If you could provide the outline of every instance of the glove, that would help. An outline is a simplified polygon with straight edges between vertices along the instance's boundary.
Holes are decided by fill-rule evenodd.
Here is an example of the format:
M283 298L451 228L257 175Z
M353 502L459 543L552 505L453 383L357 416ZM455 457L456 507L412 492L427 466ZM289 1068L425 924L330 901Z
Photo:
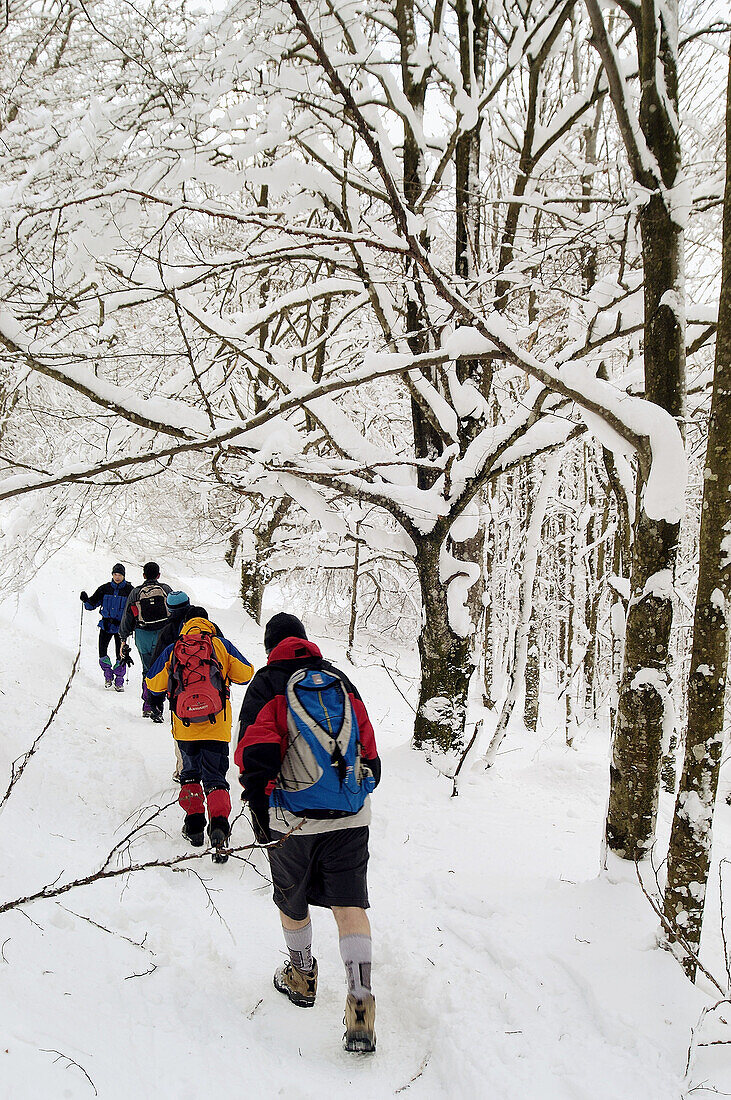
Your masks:
M130 650L129 645L126 643L122 645L120 655L123 662L129 667L133 666L134 663L131 654Z
M82 602L87 602L89 599L88 593L84 590L82 590L80 594L80 598Z
M252 811L251 816L251 823L255 838L258 843L263 845L270 843L272 839L270 829L268 823L264 826Z
M246 793L242 793L242 802L249 801L249 807L252 829L257 843L262 844L267 844L271 842L272 838L269 825L269 809L268 798L257 799L254 803L247 799Z

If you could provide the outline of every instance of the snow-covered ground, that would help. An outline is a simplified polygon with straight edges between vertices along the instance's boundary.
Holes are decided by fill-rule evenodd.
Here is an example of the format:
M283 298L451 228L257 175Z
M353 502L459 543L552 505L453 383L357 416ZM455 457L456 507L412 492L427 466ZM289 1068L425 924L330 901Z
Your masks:
M383 761L384 779L374 798L370 875L379 1051L370 1059L345 1054L340 1047L344 981L332 917L321 910L313 915L321 984L315 1009L306 1013L285 1002L270 982L284 949L262 854L214 867L207 855L182 870L154 869L87 886L0 915L0 1097L195 1100L207 1096L284 1096L296 1100L348 1093L356 1097L489 1097L495 1100L667 1100L680 1096L691 1029L712 997L707 981L693 989L672 957L656 947L657 921L630 868L598 873L607 780L607 737L585 729L569 751L558 724L545 723L537 738L512 728L491 772L475 762L454 799L450 783L409 747L411 712L377 658L365 654L352 673L371 713ZM67 699L0 815L0 903L94 872L147 808L172 804L132 841L134 862L183 854L169 728L141 720L136 663L124 695L104 692L96 654L96 614L85 613L82 662ZM116 558L78 542L61 553L0 613L1 797L14 759L29 747L66 684L77 643L81 586L93 591ZM258 668L264 660L260 631L236 606L234 575L222 565L195 572L179 563L162 577L192 594ZM731 1053L717 1045L700 1050L690 1084L722 1089L731 1083ZM314 635L327 653L348 668L339 644ZM234 827L233 843L247 844L252 834L243 816ZM721 805L717 838L731 835L731 810ZM718 936L711 934L709 964L718 969Z

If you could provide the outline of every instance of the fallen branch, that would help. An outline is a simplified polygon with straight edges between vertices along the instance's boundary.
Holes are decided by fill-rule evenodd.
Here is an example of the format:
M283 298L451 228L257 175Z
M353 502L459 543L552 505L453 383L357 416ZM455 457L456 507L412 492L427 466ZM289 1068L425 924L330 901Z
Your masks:
M257 849L268 850L280 847L295 832L302 828L304 821L276 841L263 845L256 843L225 849L217 849L209 847L197 852L184 854L166 860L161 859L105 870L106 864L98 871L70 882L55 885L56 881L31 894L5 902L0 904L0 915L40 900L55 898L72 890L86 886L96 882L134 874L143 871L158 868L178 869L185 870L187 864L198 861L217 850L226 852L229 856Z

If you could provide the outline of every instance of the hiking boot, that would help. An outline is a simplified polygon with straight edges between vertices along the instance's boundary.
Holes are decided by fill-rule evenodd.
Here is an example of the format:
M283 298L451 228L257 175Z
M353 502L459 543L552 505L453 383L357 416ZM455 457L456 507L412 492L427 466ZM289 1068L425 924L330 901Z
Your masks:
M124 692L125 688L124 683L118 683L114 682L114 690L117 692ZM112 686L109 683L107 686L108 687Z
M366 1053L374 1052L376 1048L375 1021L375 999L372 994L368 994L362 999L358 999L352 994L348 993L345 1008L344 1022L346 1029L343 1039L344 1050L351 1052Z
M120 660L119 659L113 669L114 685L116 690L123 691L126 672L127 667L125 663Z
M163 711L155 709L150 715L151 719L154 723L164 723L164 718Z
M289 960L277 969L273 978L273 983L276 989L285 995L296 1006L305 1008L312 1007L315 1002L318 971L317 962L314 958L312 969L308 971L303 971L298 968Z
M104 685L106 690L111 690L114 688L114 684L113 680L109 679L111 680L105 680L105 684Z
M205 840L205 829L206 821L205 814L201 813L186 814L182 830L182 834L190 843L194 847L202 847Z
M208 832L211 846L214 848L212 859L214 863L225 863L228 859L228 853L225 849L230 833L230 828L228 818L221 816L217 816L212 818L208 827Z
M142 718L151 718L153 713L152 707L148 703L143 703L142 710Z
M211 845L216 848L225 846L229 838L230 832L230 827L228 819L222 816L212 817L208 830Z

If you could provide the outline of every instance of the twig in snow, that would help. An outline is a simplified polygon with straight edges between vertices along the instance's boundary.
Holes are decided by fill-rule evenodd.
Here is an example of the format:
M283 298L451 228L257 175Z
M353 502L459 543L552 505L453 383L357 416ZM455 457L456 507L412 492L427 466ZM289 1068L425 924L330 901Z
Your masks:
M101 870L106 870L115 854L121 855L125 853L129 856L131 842L135 835L140 832L158 817L164 811L177 804L177 798L162 806L157 806L149 817L140 820L143 813L152 808L147 806L135 812L137 817L137 822L133 828L112 848ZM129 817L125 820L129 821Z
M382 658L381 663L399 694L411 709L414 714L416 714L416 709L401 690L393 676L383 660Z
M147 976L155 972L157 968L157 964L153 963L151 967L147 971L139 973L134 973L125 976L124 980L129 980L134 978L138 978L142 977Z
M99 1094L91 1078L85 1069L77 1062L69 1056L63 1053L53 1049L39 1048L42 1052L54 1054L58 1056L54 1061L56 1062L60 1059L65 1059L67 1063L67 1069L73 1066L81 1070L93 1089L95 1095Z
M55 903L67 913L90 924L96 928L113 936L124 940L133 946L148 952L154 955L151 949L145 946L146 932L142 941L136 941L129 937L119 932L109 928L95 921L91 918L83 914L78 913L68 908L59 902Z
M394 1095L398 1094L409 1089L412 1083L422 1076L428 1064L432 1052L428 1052L424 1057L417 1072L410 1078L408 1082L396 1089Z
M6 945L10 942L11 937L7 937L0 947L0 956L3 962L7 964L9 962L5 956L5 949Z
M247 1019L251 1020L263 1002L263 998L260 998L249 1013L247 1015Z
M233 942L234 937L228 924L213 900L212 892L209 888L206 881L195 868L184 867L182 868L173 868L174 871L190 874L196 877L206 894L208 906L218 919L222 926L227 930Z
M719 882L720 904L720 919L725 968L728 988L731 990L731 963L729 957L729 953L726 932L723 881L723 866L730 862L726 859L721 859L719 865Z
M665 915L661 905L654 899L645 886L639 868L639 861L635 860L635 867L638 880L643 893L661 922L665 930L674 942L677 942L716 989L725 1001L726 993L720 984L716 979L700 961L697 954L690 946L677 927L672 925Z
M146 870L159 868L182 869L184 864L200 860L211 854L215 849L209 847L193 853L185 853L167 860L161 859L109 869L101 869L86 876L57 886L50 884L29 895L0 903L0 914L17 909L24 913L21 907L36 901L53 898L77 888L89 885L95 882L133 874ZM257 849L265 850L280 847L291 835L302 827L304 821L276 841L264 845L253 843L225 850L230 855Z
M688 1081L692 1068L693 1056L698 1046L708 1044L700 1044L697 1040L697 1036L700 1032L706 1017L722 1005L731 1003L725 996L712 1005L704 1007L695 1026L691 1028L691 1035L686 1060L685 1077ZM689 1089L690 1093L697 1089Z
M457 779L464 763L471 749L475 742L485 720L481 719L476 724L472 737L467 745L461 755L453 776L453 786L451 798L458 796L458 786Z

